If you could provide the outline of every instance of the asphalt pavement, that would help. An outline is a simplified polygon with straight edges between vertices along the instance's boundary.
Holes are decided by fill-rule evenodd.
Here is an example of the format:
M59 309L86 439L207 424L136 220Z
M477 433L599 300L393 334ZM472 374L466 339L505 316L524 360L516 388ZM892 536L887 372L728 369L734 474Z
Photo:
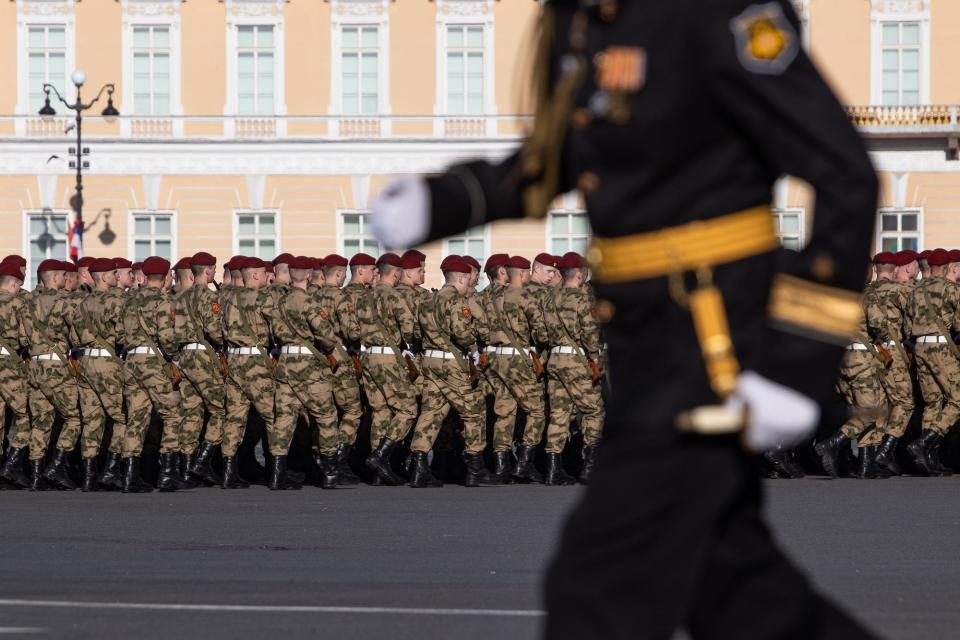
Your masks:
M161 637L222 639L255 637L416 638L536 638L543 620L538 584L564 515L582 489L521 486L474 489L451 486L433 490L365 486L334 491L269 492L258 486L245 491L200 490L178 494L119 495L108 494L0 492L0 636L41 638ZM815 582L883 636L898 640L951 638L960 626L960 563L957 559L960 479L909 478L872 481L810 479L767 482L770 515L781 541Z

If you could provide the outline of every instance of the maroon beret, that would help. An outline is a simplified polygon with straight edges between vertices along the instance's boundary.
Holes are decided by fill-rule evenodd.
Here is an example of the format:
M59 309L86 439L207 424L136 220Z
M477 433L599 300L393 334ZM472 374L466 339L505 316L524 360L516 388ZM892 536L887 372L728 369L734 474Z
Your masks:
M141 262L135 262L131 264L131 269L133 270L137 270L142 271L143 267L143 263Z
M324 258L312 258L313 264L313 270L319 271L323 269L327 264Z
M445 271L446 266L450 260L461 259L463 258L460 255L452 254L447 256L441 261L440 268L441 271Z
M189 259L189 264L192 266L215 266L216 262L216 257L206 252L198 252Z
M470 267L460 256L452 256L447 258L445 266L441 267L441 270L445 273L463 273L468 274L471 272Z
M133 263L126 259L121 257L118 257L113 259L117 269L128 269L133 267Z
M552 255L548 253L539 253L533 261L548 266L553 267L557 267L558 260L557 257Z
M558 268L563 269L581 269L586 266L584 258L575 252L570 252L563 256L558 263Z
M76 263L78 267L89 268L95 259L95 257L85 256L78 259L77 263Z
M470 267L480 272L481 267L479 262L473 257L469 255L465 255L461 257Z
M142 268L143 273L148 276L153 275L166 275L170 270L171 266L169 261L161 257L156 256L152 256L144 260Z
M421 266L421 261L416 254L412 254L409 252L403 255L400 260L401 261L401 265L404 270L408 270L419 269Z
M281 253L274 258L271 263L272 266L275 266L279 264L289 264L294 257L291 253Z
M926 260L932 252L932 250L925 250L919 253L920 260L921 259Z
M228 263L230 270L240 270L246 257L242 255L237 255L232 257Z
M948 251L950 263L956 262L960 262L960 250L956 249L953 249Z
M290 269L307 270L313 270L315 262L313 258L302 256L297 256L289 258L284 264L288 265Z
M116 263L113 259L105 258L95 258L90 264L88 268L91 273L102 273L112 271L117 268Z
M529 269L531 265L530 261L525 258L521 256L512 256L507 262L505 266L509 268L525 269Z
M949 252L941 248L937 248L931 252L927 259L930 266L940 266L948 264L950 260Z
M396 253L389 252L382 255L377 259L376 264L379 265L383 264L395 267L402 268L402 259Z
M174 270L190 270L190 257L183 257L176 262L173 267Z
M918 260L919 255L914 252L906 251L902 251L894 254L894 264L899 267L902 267L912 263Z
M891 252L887 251L883 251L876 254L873 258L872 262L876 265L892 265L896 264L895 259L895 255Z
M18 266L12 262L0 262L0 276L8 276L16 278L22 282L24 277L19 266Z
M427 257L426 254L414 249L407 250L402 256L403 259L406 259L411 256L416 258L418 262L425 262Z
M253 269L266 268L267 264L262 260L256 257L247 257L242 259L239 266L240 269Z
M496 269L507 264L510 258L508 254L503 253L499 253L489 256L484 266L484 271L488 271Z
M266 272L271 274L275 273L274 270L273 265L269 262L264 261L264 262L263 266Z
M7 256L3 259L2 264L14 264L20 267L26 267L27 263L26 259L21 256L17 254L12 254Z
M372 266L376 264L376 260L368 254L364 253L357 253L351 258L349 262L349 266Z
M347 267L349 263L346 258L338 254L331 254L322 259L323 263L327 266L340 267Z
M63 266L63 270L68 273L77 273L78 271L77 266L73 263L69 261L60 261Z

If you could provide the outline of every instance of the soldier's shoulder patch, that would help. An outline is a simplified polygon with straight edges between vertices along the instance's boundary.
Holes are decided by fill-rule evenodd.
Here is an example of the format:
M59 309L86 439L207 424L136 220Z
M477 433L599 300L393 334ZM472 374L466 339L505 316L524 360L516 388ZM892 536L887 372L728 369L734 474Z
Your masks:
M170 307L170 311L169 315L171 320L175 320L176 318L176 310L175 308L172 304Z
M349 313L353 313L354 311L354 307L352 303L347 303L347 309Z
M471 313L468 307L467 306L463 306L462 308L462 312L465 319L470 320L472 317Z
M214 313L218 315L222 313L222 308L219 302L213 302L211 306L212 309Z
M738 57L742 65L750 72L766 75L778 75L783 73L797 56L799 49L799 41L797 33L778 2L773 1L762 4L753 4L730 21L730 27L735 37Z
M320 307L319 314L322 319L327 320L329 319L329 315L325 309L321 308Z

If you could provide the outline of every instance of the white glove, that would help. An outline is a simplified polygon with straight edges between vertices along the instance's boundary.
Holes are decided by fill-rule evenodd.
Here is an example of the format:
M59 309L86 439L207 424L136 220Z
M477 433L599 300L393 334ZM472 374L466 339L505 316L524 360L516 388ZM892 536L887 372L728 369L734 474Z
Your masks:
M470 357L476 367L480 365L480 353L478 352L470 352Z
M820 418L820 408L818 404L803 394L765 378L752 371L746 371L739 376L737 390L726 402L727 408L734 411L747 410L747 424L743 437L744 444L751 452L760 453L780 447L790 448L812 436Z
M415 360L416 358L415 354L412 351L408 350L403 350L402 353L403 357Z
M420 178L402 178L393 181L379 193L372 205L371 224L372 230L377 240L388 249L400 249L415 246L426 240L429 232L431 203L429 190L424 180Z

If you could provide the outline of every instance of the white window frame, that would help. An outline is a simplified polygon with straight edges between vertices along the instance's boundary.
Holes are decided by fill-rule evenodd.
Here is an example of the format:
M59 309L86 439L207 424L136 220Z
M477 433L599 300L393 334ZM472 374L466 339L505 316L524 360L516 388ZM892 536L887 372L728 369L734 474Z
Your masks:
M495 72L496 68L494 18L494 0L435 0L436 18L436 78L434 115L461 117L468 119L484 119L487 137L496 135L496 120L488 116L497 116ZM484 107L481 114L449 114L447 106L447 27L456 25L473 26L482 26L484 30ZM435 118L434 123L434 135L440 137L444 135L445 124L443 118Z
M30 243L31 239L30 226L30 218L38 216L62 216L65 218L64 239L66 243L65 250L66 254L64 260L69 259L69 238L67 234L67 226L72 225L74 215L72 211L68 209L56 209L47 208L43 209L29 209L23 211L22 223L23 227L22 242L22 254L27 260L27 264L24 284L24 288L29 290L33 288L35 284L35 268L31 268L30 259Z
M445 238L443 244L443 256L444 258L455 253L450 249L450 243L456 241L464 242L471 241L481 240L483 243L483 249L481 253L481 257L476 258L481 262L490 254L491 238L490 225L484 225L468 229L465 233ZM475 236L469 236L469 232L480 232Z
M170 218L171 262L176 262L178 254L178 249L177 216L175 210L134 209L129 211L128 216L128 246L127 255L131 256L132 260L135 256L135 242L137 239L137 235L135 231L135 217L149 217L153 218L162 217ZM158 238L151 237L151 248L156 247L152 242ZM155 254L151 249L151 256Z
M232 254L240 254L239 217L253 215L272 215L274 218L275 230L275 256L283 252L282 247L281 215L279 209L234 209L232 219Z
M806 224L805 209L801 207L776 207L771 209L771 213L776 220L775 225L775 232L782 245L785 237L791 237L796 236L798 243L798 251L804 248L806 241ZM791 233L785 234L781 232L783 216L794 215L798 216L799 227L796 234Z
M338 254L348 257L344 247L345 236L344 225L344 215L369 215L373 212L369 209L355 208L341 208L336 210L336 234L337 250ZM372 256L376 258L383 251L383 247L377 242L372 232L369 234L361 234L362 238L370 238L377 244L377 255ZM369 224L365 219L364 226Z
M552 233L552 218L554 214L581 214L586 216L587 214L579 192L574 191L566 194L562 195L553 208L550 209L545 219L544 232L545 232L544 251L552 254L552 250L553 238L560 237ZM586 235L588 248L592 235L588 218L588 231ZM566 237L573 237L580 234L562 234Z
M378 116L392 116L392 107L390 99L391 82L390 63L390 0L331 0L331 24L330 101L328 105L328 113L334 115L343 115L342 92L342 56L343 50L342 33L343 27L378 27ZM379 128L381 135L387 136L391 135L391 118L380 118ZM329 135L338 136L340 121L334 119L329 122ZM353 119L374 119L368 115L352 115L343 117Z
M917 245L916 250L921 252L924 248L924 207L906 207L882 207L877 210L876 221L876 235L875 240L877 251L882 250L883 240L886 238L894 238L898 239L898 245L902 245L902 240L904 236L917 237ZM899 230L895 232L884 232L882 228L882 216L891 214L897 214L898 218L904 214L916 214L918 218L916 231L906 231ZM902 226L902 220L898 220L898 227Z
M905 0L895 3L888 0L872 0L871 25L871 104L882 105L882 32L884 24L907 22L916 22L920 24L920 105L930 104L931 69L931 31L930 0Z
M285 0L223 0L226 12L226 101L223 112L227 117L225 125L225 136L232 137L236 132L236 119L238 115L238 63L238 26L274 26L274 105L273 114L245 114L241 117L253 120L277 116L275 131L277 137L286 137L287 123L283 116L287 115L287 109L285 91L285 44L284 11Z
M31 118L40 118L37 113L29 113L29 68L28 43L30 27L43 27L56 26L64 28L65 44L65 77L61 83L53 83L64 98L71 101L75 99L76 90L69 78L76 65L76 49L75 8L76 0L17 0L17 101L15 112ZM26 134L27 126L27 118L18 118L16 122L16 135L21 136ZM64 112L63 106L52 93L51 105L60 113Z
M169 28L170 48L170 111L169 116L184 116L182 100L182 44L180 0L122 0L122 66L121 109L128 104L128 114L132 114L134 95L133 35L135 27L165 27ZM181 137L183 133L183 118L173 117L172 122L172 132L175 137ZM121 136L131 136L132 122L131 118L121 118ZM164 119L164 114L147 116L137 116L137 119Z

